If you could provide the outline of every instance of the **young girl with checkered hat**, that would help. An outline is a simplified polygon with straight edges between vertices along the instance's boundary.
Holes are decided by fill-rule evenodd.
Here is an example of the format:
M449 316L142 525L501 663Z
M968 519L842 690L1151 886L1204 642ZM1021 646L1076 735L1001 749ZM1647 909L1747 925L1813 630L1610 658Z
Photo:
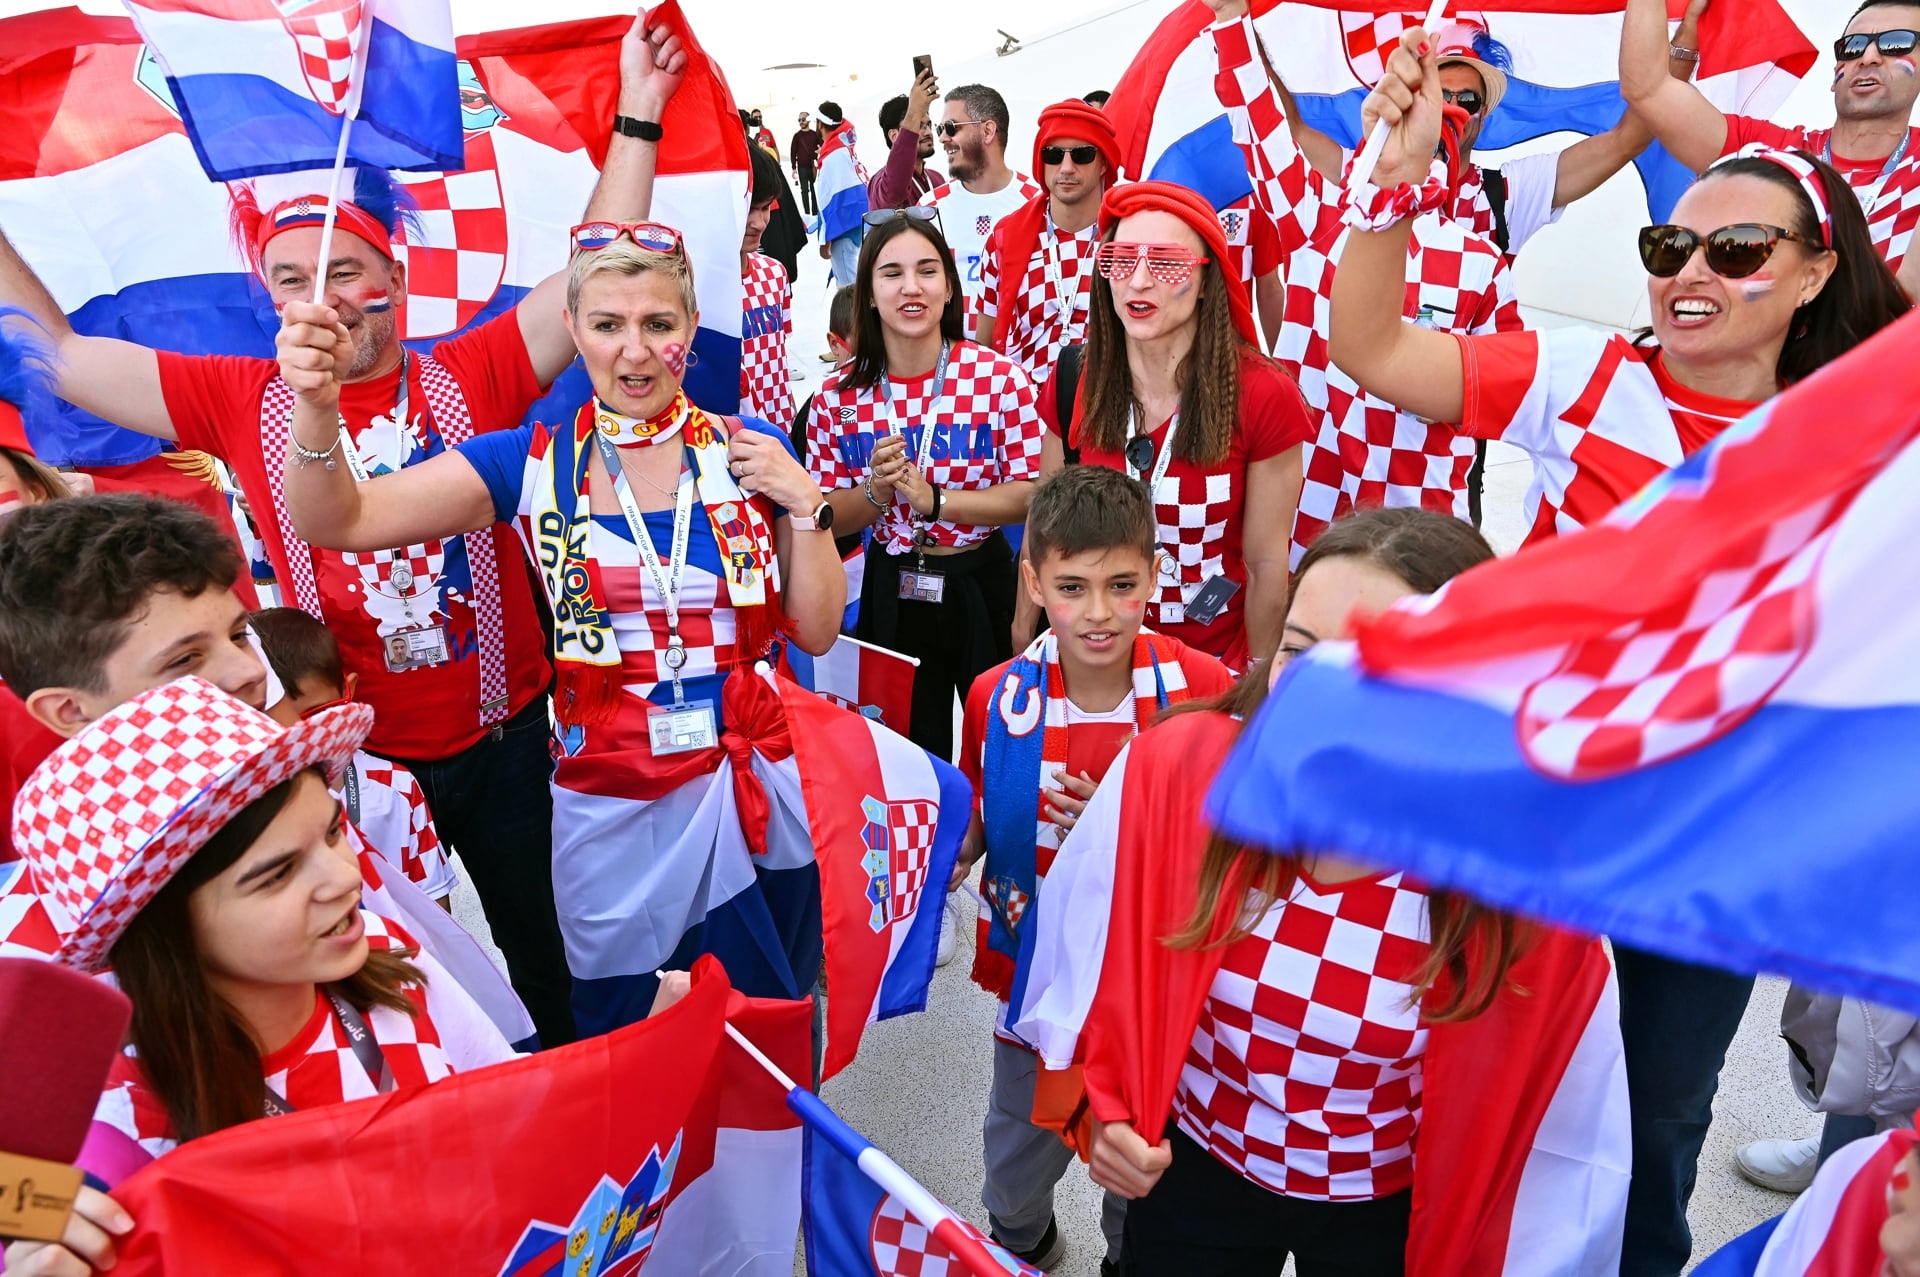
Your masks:
M1043 431L1031 383L1017 363L963 337L964 293L936 209L922 206L870 213L856 277L854 357L816 394L806 429L808 467L833 504L837 528L873 526L855 636L918 658L908 736L941 759L953 757L953 705L987 669L1011 657L1015 594L1015 557L1002 527L1021 524L1041 469Z
M1128 1201L1120 1272L1131 1274L1276 1274L1291 1255L1298 1273L1480 1277L1505 1272L1599 1274L1617 1254L1627 1178L1625 1121L1611 972L1598 942L1524 925L1463 899L1325 851L1275 854L1210 835L1201 806L1214 775L1270 683L1258 669L1231 692L1140 733L1113 764L1060 851L1041 894L1030 981L1017 995L1014 1030L1038 1045L1045 1067L1034 1107L1090 1160L1093 1180ZM1493 556L1471 526L1432 512L1398 507L1364 512L1335 523L1307 553L1286 620L1281 660L1321 641L1347 637L1358 621ZM1507 1268L1507 1219L1524 1219L1542 1266ZM1600 1133L1601 1155L1587 1158L1554 1114L1578 1113L1577 1128ZM1529 1183L1546 1183L1552 1208L1520 1193Z
M366 737L374 715L365 705L340 705L286 728L197 676L155 687L107 711L57 749L28 780L14 808L13 835L41 891L56 901L63 929L55 959L90 973L110 969L133 1006L128 1046L107 1081L81 1163L110 1185L184 1141L251 1120L416 1085L512 1057L513 1050L476 1002L395 923L361 909L362 882L329 781ZM113 1239L132 1226L112 1199L84 1192L62 1246L14 1243L5 1256L9 1273L83 1272L112 1265Z
M1244 285L1223 269L1228 247L1215 212L1202 198L1173 183L1149 181L1113 187L1104 197L1082 372L1073 423L1065 439L1084 463L1121 469L1147 483L1154 497L1161 572L1146 620L1152 628L1216 657L1234 671L1270 654L1278 643L1288 590L1287 540L1301 488L1301 452L1312 430L1298 387L1261 352Z
M1462 433L1511 443L1531 454L1535 476L1526 501L1530 543L1586 527L1778 393L1898 319L1911 305L1874 247L1860 204L1838 172L1806 152L1748 147L1713 164L1679 200L1668 223L1642 228L1638 244L1648 280L1651 327L1633 338L1581 326L1498 335L1448 337L1399 322L1409 219L1438 195L1437 171L1430 171L1441 118L1440 87L1424 31L1406 34L1363 111L1368 126L1382 118L1394 127L1371 185L1349 192L1348 219L1358 230L1347 239L1333 295L1331 357L1366 389L1428 420L1458 422ZM1752 979L1617 946L1626 1015L1627 1070L1633 1108L1635 1177L1626 1271L1678 1270L1691 1250L1686 1211L1721 1066L1748 1002Z

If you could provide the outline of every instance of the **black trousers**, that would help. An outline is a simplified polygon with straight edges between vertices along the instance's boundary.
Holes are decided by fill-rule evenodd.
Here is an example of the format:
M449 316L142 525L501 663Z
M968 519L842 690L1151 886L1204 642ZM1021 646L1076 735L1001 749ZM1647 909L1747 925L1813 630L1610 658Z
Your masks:
M1285 1197L1251 1182L1170 1124L1172 1161L1151 1193L1127 1204L1121 1265L1123 1277L1278 1277L1289 1255L1295 1260L1297 1277L1403 1277L1410 1218L1411 1191L1366 1202L1324 1202Z
M956 692L963 702L976 677L1010 658L1017 566L1006 538L998 532L978 547L955 555L928 555L927 571L944 573L946 584L942 603L897 599L900 571L916 569L916 555L892 556L874 544L869 549L856 637L920 659L914 678L909 738L928 752L950 761L954 758L953 719Z
M798 173L798 196L804 212L809 216L818 215L817 199L814 170L804 169Z
M420 781L440 839L458 852L482 904L494 941L505 957L509 978L530 1014L543 1047L561 1046L577 1038L570 1003L572 983L557 918L552 879L552 803L549 783L552 771L546 698L542 695L466 750L440 761L400 759Z

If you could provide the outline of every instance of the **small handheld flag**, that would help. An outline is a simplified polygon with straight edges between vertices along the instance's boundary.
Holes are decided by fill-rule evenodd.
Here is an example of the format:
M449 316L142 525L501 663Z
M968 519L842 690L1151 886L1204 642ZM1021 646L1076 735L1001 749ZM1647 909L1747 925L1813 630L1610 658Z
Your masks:
M1391 127L1384 119L1376 120L1363 148L1355 160L1348 182L1349 189L1356 189L1369 183L1385 146ZM1422 24L1422 29L1429 33L1435 32L1446 11L1446 0L1434 0Z

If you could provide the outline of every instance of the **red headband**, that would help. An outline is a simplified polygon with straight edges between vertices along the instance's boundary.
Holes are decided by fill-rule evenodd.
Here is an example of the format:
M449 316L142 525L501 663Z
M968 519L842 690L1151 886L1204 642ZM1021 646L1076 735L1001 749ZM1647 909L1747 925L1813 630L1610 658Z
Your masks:
M284 200L259 217L252 236L252 260L258 272L267 244L280 233L300 227L323 225L328 200L321 194L307 194ZM350 232L365 241L390 262L394 260L391 246L392 234L379 220L354 203L342 200L339 204L335 223L338 230Z
M1227 294L1235 328L1245 343L1259 350L1260 342L1244 283L1232 273L1229 248L1217 213L1207 201L1187 187L1164 181L1144 181L1112 187L1104 196L1100 215L1103 234L1124 218L1143 211L1160 211L1176 216L1199 236L1227 285Z
M1041 150L1063 138L1083 139L1098 148L1105 165L1103 182L1109 186L1118 179L1120 148L1112 122L1104 112L1077 99L1070 99L1045 107L1038 117L1032 172L1037 176L1044 172Z
M0 400L0 447L30 454L34 451L25 431L23 416L19 407L5 400Z

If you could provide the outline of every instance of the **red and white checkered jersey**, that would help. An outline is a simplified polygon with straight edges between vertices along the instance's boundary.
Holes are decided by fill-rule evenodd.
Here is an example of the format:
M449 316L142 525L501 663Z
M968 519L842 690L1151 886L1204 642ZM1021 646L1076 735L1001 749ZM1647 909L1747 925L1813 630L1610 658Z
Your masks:
M1258 303L1251 291L1252 282L1277 270L1282 263L1281 245L1273 219L1264 213L1256 196L1250 193L1216 211L1227 243L1229 255L1228 273L1249 285L1250 300Z
M1503 440L1528 452L1534 461L1534 483L1526 499L1527 544L1577 529L1599 519L1662 472L1688 457L1757 405L1707 396L1678 385L1665 371L1656 346L1581 326L1460 338L1465 400L1461 430L1475 437Z
M432 1083L449 1075L514 1058L516 1053L469 995L397 923L363 910L361 914L370 948L385 951L401 948L417 950L409 961L423 973L426 986L408 985L403 991L416 1010L411 1015L378 1005L363 1014L399 1089ZM354 1053L345 1030L326 997L316 989L313 1014L294 1038L262 1059L264 1081L296 1111L378 1094L378 1078L370 1077ZM170 1151L178 1142L172 1122L130 1048L115 1061L96 1109L95 1120L118 1128L156 1157Z
M985 490L1004 483L1039 479L1044 431L1031 380L1013 360L971 342L953 344L943 385L934 399L933 374L891 380L891 403L885 385L855 389L847 385L848 368L831 373L816 397L806 429L806 457L810 473L825 491L859 487L868 476L870 455L879 438L896 433L905 434L908 459L918 462L924 446L928 460L923 470L930 484L950 490ZM875 536L890 554L912 551L920 522L904 496L898 494L874 524ZM931 525L929 538L936 545L962 547L986 541L995 528L942 520Z
M1505 212L1509 241L1505 251L1510 261L1541 228L1558 220L1562 210L1552 204L1560 157L1556 151L1509 159L1497 168L1506 186ZM1492 245L1498 246L1493 208L1485 188L1484 171L1480 165L1470 165L1447 215Z
M1910 248L1916 227L1920 225L1920 127L1909 129L1904 153L1888 173L1885 163L1852 162L1831 152L1831 130L1812 130L1799 126L1785 126L1744 116L1728 116L1725 152L1730 153L1753 141L1777 148L1799 148L1836 165L1855 191L1865 212L1873 243L1897 274Z
M1366 392L1331 361L1327 339L1334 275L1349 230L1337 218L1343 194L1313 170L1291 137L1282 105L1254 52L1249 19L1213 27L1220 67L1215 89L1231 116L1264 206L1274 216L1288 258L1283 315L1275 356L1294 375L1317 418L1315 439L1303 460L1304 480L1293 531L1292 562L1335 519L1355 508L1415 506L1465 518L1468 513L1467 477L1474 458L1474 445L1448 424L1428 422ZM1523 326L1508 264L1496 246L1459 221L1430 213L1413 222L1403 319L1440 330L1467 334L1517 330Z
M1420 1121L1422 1061L1427 1041L1412 983L1429 952L1427 895L1396 872L1321 889L1302 873L1288 899L1267 908L1252 934L1228 947L1202 1007L1174 1098L1174 1115L1183 1131L1248 1180L1288 1197L1327 1201L1369 1201L1403 1191L1412 1185L1414 1144Z
M1247 583L1245 534L1250 467L1308 442L1314 427L1299 388L1271 361L1250 356L1242 359L1239 419L1227 456L1217 464L1203 467L1175 454L1155 491L1156 538L1164 556L1157 591L1147 613L1147 624L1221 660L1232 669L1245 670L1249 657L1245 627L1246 589L1235 592L1212 622L1204 625L1186 618L1185 603L1210 578L1218 574L1243 586ZM1122 454L1091 447L1083 432L1078 439L1082 464L1104 465L1133 475ZM1169 445L1167 423L1161 422L1150 433L1157 451ZM1051 414L1053 395L1043 396Z
M1005 325L1004 351L1030 375L1037 391L1050 378L1062 347L1084 339L1099 233L1098 223L1078 232L1062 235L1053 225L1049 216L1024 272L1014 281L1001 259L1006 253L1004 225L997 225L987 241L982 268L981 312L995 317L997 329Z
M1042 187L1029 176L1015 172L1005 188L988 194L975 194L954 178L940 184L919 199L920 204L939 207L941 230L952 251L966 298L964 331L972 333L981 310L984 262L987 242L999 220L1045 192Z
M354 821L369 846L397 871L436 900L449 895L457 881L433 823L423 790L413 772L401 765L358 750L352 762L357 785L358 813Z
M795 414L787 357L787 339L792 333L792 293L784 265L761 252L748 254L744 275L740 414L759 417L780 426L791 423Z

